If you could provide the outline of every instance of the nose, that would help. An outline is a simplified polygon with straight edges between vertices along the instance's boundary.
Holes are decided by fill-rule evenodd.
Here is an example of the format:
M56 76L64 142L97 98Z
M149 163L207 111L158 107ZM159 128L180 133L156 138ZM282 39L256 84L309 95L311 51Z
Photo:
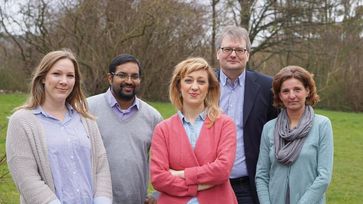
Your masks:
M235 57L237 56L236 50L233 49L230 55L230 56Z
M289 98L295 98L296 95L295 94L294 90L291 90L289 93Z
M132 84L133 82L133 81L130 75L128 75L124 81L128 84Z
M192 90L197 90L199 87L197 82L195 81L194 81L191 86Z
M67 84L68 81L67 76L62 76L60 80L60 83L63 84Z

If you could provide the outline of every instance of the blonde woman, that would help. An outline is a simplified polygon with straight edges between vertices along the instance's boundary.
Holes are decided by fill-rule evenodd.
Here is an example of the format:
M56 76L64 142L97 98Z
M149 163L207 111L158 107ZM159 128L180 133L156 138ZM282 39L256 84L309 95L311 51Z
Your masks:
M176 114L165 120L157 125L154 131L151 148L151 178L153 187L160 192L158 203L163 204L171 203L176 204L182 203L195 204L215 204L226 203L230 204L237 203L233 190L229 182L229 177L235 156L236 144L236 128L231 118L221 113L218 106L219 96L219 83L214 73L206 61L201 58L191 58L183 61L176 65L171 81L169 89L170 99L173 104L178 110Z
M31 84L31 92L27 102L16 111L10 118L6 141L6 151L9 170L20 193L20 204L41 204L45 203L54 204L66 203L89 204L112 204L112 194L111 179L105 150L96 123L88 112L85 99L80 86L81 78L78 64L73 54L66 50L52 51L45 55L36 69Z

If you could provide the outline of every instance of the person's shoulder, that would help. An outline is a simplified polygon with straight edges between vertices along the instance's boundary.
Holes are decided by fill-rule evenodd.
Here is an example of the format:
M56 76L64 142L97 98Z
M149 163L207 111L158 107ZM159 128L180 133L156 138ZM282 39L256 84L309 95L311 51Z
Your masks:
M272 76L270 76L266 74L252 70L248 69L247 68L246 73L247 71L246 76L248 78L250 77L256 80L270 82L272 82Z
M156 125L160 128L171 127L175 127L175 124L179 121L178 118L179 116L175 113L174 115L170 116L170 117L163 120Z
M160 112L155 108L146 102L141 99L138 99L140 103L140 110L146 113L149 113L156 116L161 116Z
M99 94L91 96L88 97L87 100L88 103L93 103L98 101L102 98L103 98L105 93L100 93L102 94Z
M233 123L233 119L231 117L224 113L222 113L220 114L218 119L221 121L232 121Z
M268 128L268 129L276 127L275 126L277 118L275 118L265 123L264 128Z
M228 115L224 113L221 113L216 120L213 126L214 127L218 128L218 127L222 128L226 126L233 125L235 126L235 122L234 122L233 118Z
M30 117L34 114L32 114L32 110L30 109L21 108L21 109L16 110L10 117L10 119L25 119Z
M31 109L22 108L17 110L9 117L9 123L20 125L28 124L29 125L34 125L36 121L35 118L35 117L32 111L34 111Z
M314 122L320 124L330 124L331 122L329 118L323 115L317 114L315 114L314 117Z

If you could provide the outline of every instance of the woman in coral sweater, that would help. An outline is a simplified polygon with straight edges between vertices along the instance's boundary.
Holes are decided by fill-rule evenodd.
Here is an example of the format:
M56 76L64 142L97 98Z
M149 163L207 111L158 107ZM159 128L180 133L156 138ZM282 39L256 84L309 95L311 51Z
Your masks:
M151 179L153 187L160 192L160 196L158 200L158 204L168 203L179 204L177 203L190 204L203 204L226 203L230 204L237 203L235 196L229 181L230 172L234 162L236 147L236 128L231 118L221 113L218 106L220 89L218 81L213 71L205 60L201 58L190 58L179 63L175 68L169 87L170 100L178 110L176 114L165 120L157 125L154 131L151 148Z

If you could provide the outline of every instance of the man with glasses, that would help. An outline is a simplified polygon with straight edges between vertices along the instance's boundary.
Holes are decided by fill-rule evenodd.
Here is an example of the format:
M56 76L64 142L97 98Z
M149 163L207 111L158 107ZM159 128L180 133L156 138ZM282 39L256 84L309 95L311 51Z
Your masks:
M278 112L272 105L273 97L271 89L272 85L272 78L257 72L245 69L248 61L251 49L251 45L248 33L246 29L235 26L228 26L223 29L216 42L217 49L217 58L219 62L220 68L216 70L217 76L220 81L221 91L220 105L224 112L234 119L237 129L237 148L235 161L230 176L230 181L236 195L239 204L248 204L259 203L256 190L255 181L256 166L258 158L261 134L263 126L266 122L276 117Z
M88 98L88 103L90 110L96 117L97 122L107 153L111 173L113 196L113 203L118 204L155 203L156 201L151 196L147 196L147 192L149 175L149 151L153 129L162 119L160 113L155 109L137 97L136 94L140 88L141 78L141 67L139 62L134 56L127 54L123 54L114 58L109 66L108 80L109 84L109 89L104 93Z

